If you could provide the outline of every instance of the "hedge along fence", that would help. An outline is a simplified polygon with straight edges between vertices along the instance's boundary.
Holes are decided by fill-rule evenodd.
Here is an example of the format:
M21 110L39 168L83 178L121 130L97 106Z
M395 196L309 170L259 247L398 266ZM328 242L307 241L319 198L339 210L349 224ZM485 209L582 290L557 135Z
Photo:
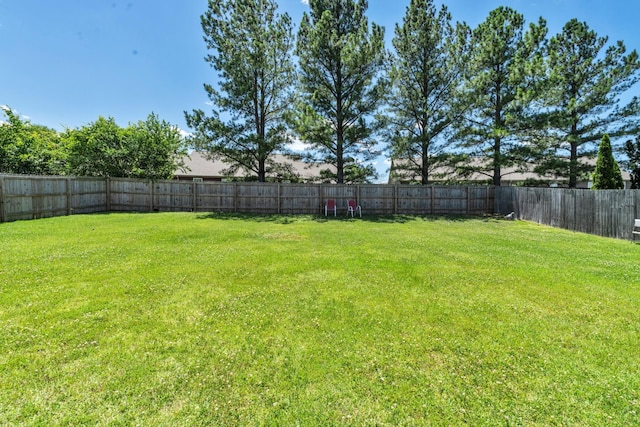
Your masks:
M603 190L544 188L507 187L496 187L495 193L496 207L496 212L503 213L515 212L517 218L531 221L550 226L607 237L626 239L633 239L632 231L635 218L640 218L640 190Z
M225 212L275 214L321 214L327 199L336 199L339 214L346 214L347 200L354 199L361 206L364 214L382 215L399 214L424 215L428 214L449 215L479 215L492 214L494 210L494 187L464 186L428 186L371 184L353 185L271 183L241 183L174 181L157 181L110 178L53 177L12 175L0 175L0 222L84 213L119 211L135 211L139 212L162 211Z

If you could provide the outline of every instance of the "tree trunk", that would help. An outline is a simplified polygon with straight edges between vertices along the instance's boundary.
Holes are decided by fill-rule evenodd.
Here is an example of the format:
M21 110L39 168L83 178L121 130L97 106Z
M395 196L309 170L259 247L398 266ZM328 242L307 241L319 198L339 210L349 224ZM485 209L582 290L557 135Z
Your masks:
M344 165L343 140L342 129L339 129L337 133L336 159L336 169L337 167L336 180L337 184L344 184Z
M266 163L264 159L260 159L259 162L258 181L261 182L266 182L266 172L265 163Z
M493 175L493 186L501 186L501 161L502 161L500 153L501 147L501 137L494 137Z
M577 124L578 120L576 111L572 113L573 121L571 132L568 139L571 147L569 169L569 188L576 188L577 184L578 164L578 157L577 153L578 147Z
M422 153L421 176L421 181L422 185L428 185L429 181L429 161L428 144L423 143Z
M493 186L501 186L501 166L502 162L501 149L501 137L499 134L494 136L493 157ZM496 92L494 120L494 131L503 129L502 112L501 83L499 80L496 84Z
M344 184L344 124L342 92L343 91L342 80L342 64L339 60L336 70L336 121L336 169L337 167L336 176L336 180L337 184Z
M577 152L577 148L578 148L576 143L572 142L571 145L571 150L569 168L569 188L576 188L577 184L577 173L578 165Z

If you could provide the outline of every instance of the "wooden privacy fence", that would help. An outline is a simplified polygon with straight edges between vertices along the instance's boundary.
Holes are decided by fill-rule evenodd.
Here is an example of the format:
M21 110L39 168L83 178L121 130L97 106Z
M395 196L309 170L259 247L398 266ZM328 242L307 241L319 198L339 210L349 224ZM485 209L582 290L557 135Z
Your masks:
M319 184L195 182L189 181L157 181L111 178L48 177L12 175L0 175L0 222L84 213L119 211L170 211L225 212L277 214L320 214L327 199L336 199L339 214L346 214L347 200L354 199L361 205L364 214L381 215L400 214L423 215L429 214L444 215L479 215L492 214L494 210L494 187L474 186L430 186L373 184L351 185Z
M501 213L515 212L517 218L565 229L608 237L624 239L631 239L633 226L635 218L640 218L640 190L599 190L577 189L512 187L496 187L495 193L496 203L496 212Z
M104 212L108 210L107 191L108 183L105 179L95 178L45 177L6 175L0 175L0 222L56 216L84 213Z

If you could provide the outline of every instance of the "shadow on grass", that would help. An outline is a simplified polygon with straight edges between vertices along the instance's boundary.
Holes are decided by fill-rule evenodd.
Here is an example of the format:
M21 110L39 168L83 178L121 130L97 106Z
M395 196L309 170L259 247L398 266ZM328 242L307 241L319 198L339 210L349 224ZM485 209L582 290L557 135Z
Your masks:
M335 217L331 216L304 214L252 214L242 213L213 212L197 215L196 219L207 220L223 220L236 221L234 220L257 222L267 222L283 224L289 224L297 222L301 220L323 223L335 221L349 222L358 221L377 223L406 223L419 220L424 221L432 221L443 220L455 222L463 222L480 219L489 220L500 219L500 216L492 216L488 215L482 216L454 215L406 215L402 214L392 215L364 215L361 219L360 217L340 216Z

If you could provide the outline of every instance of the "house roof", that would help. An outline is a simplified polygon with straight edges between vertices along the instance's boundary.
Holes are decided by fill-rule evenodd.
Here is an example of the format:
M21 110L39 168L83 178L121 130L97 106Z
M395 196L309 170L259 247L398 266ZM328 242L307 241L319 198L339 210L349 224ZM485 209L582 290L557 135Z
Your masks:
M529 165L529 170L522 171L515 167L503 167L501 171L501 181L507 185L511 183L520 183L528 181L535 181L551 183L555 183L559 185L566 184L567 178L554 175L541 175L532 171L534 165ZM484 174L474 172L467 176L462 177L456 172L454 168L447 166L439 166L430 171L431 181L436 182L449 181L482 182L486 182L492 178ZM408 160L392 160L391 171L389 178L389 183L404 182L418 182L421 180L419 174L405 168ZM626 186L629 187L631 178L628 172L621 170L622 176ZM583 158L579 161L595 167L596 159ZM482 159L475 157L472 161L472 166L482 166ZM587 187L589 183L582 181L580 186Z
M247 174L247 170L241 169L230 175L222 172L230 166L221 160L211 160L205 152L194 151L183 158L184 167L180 168L175 174L176 179L190 179L194 178L213 179L236 178L244 178ZM315 163L309 163L280 154L273 154L272 159L275 163L287 165L291 172L306 181L315 181L320 179L320 170L329 169L335 171L335 166L327 164Z

